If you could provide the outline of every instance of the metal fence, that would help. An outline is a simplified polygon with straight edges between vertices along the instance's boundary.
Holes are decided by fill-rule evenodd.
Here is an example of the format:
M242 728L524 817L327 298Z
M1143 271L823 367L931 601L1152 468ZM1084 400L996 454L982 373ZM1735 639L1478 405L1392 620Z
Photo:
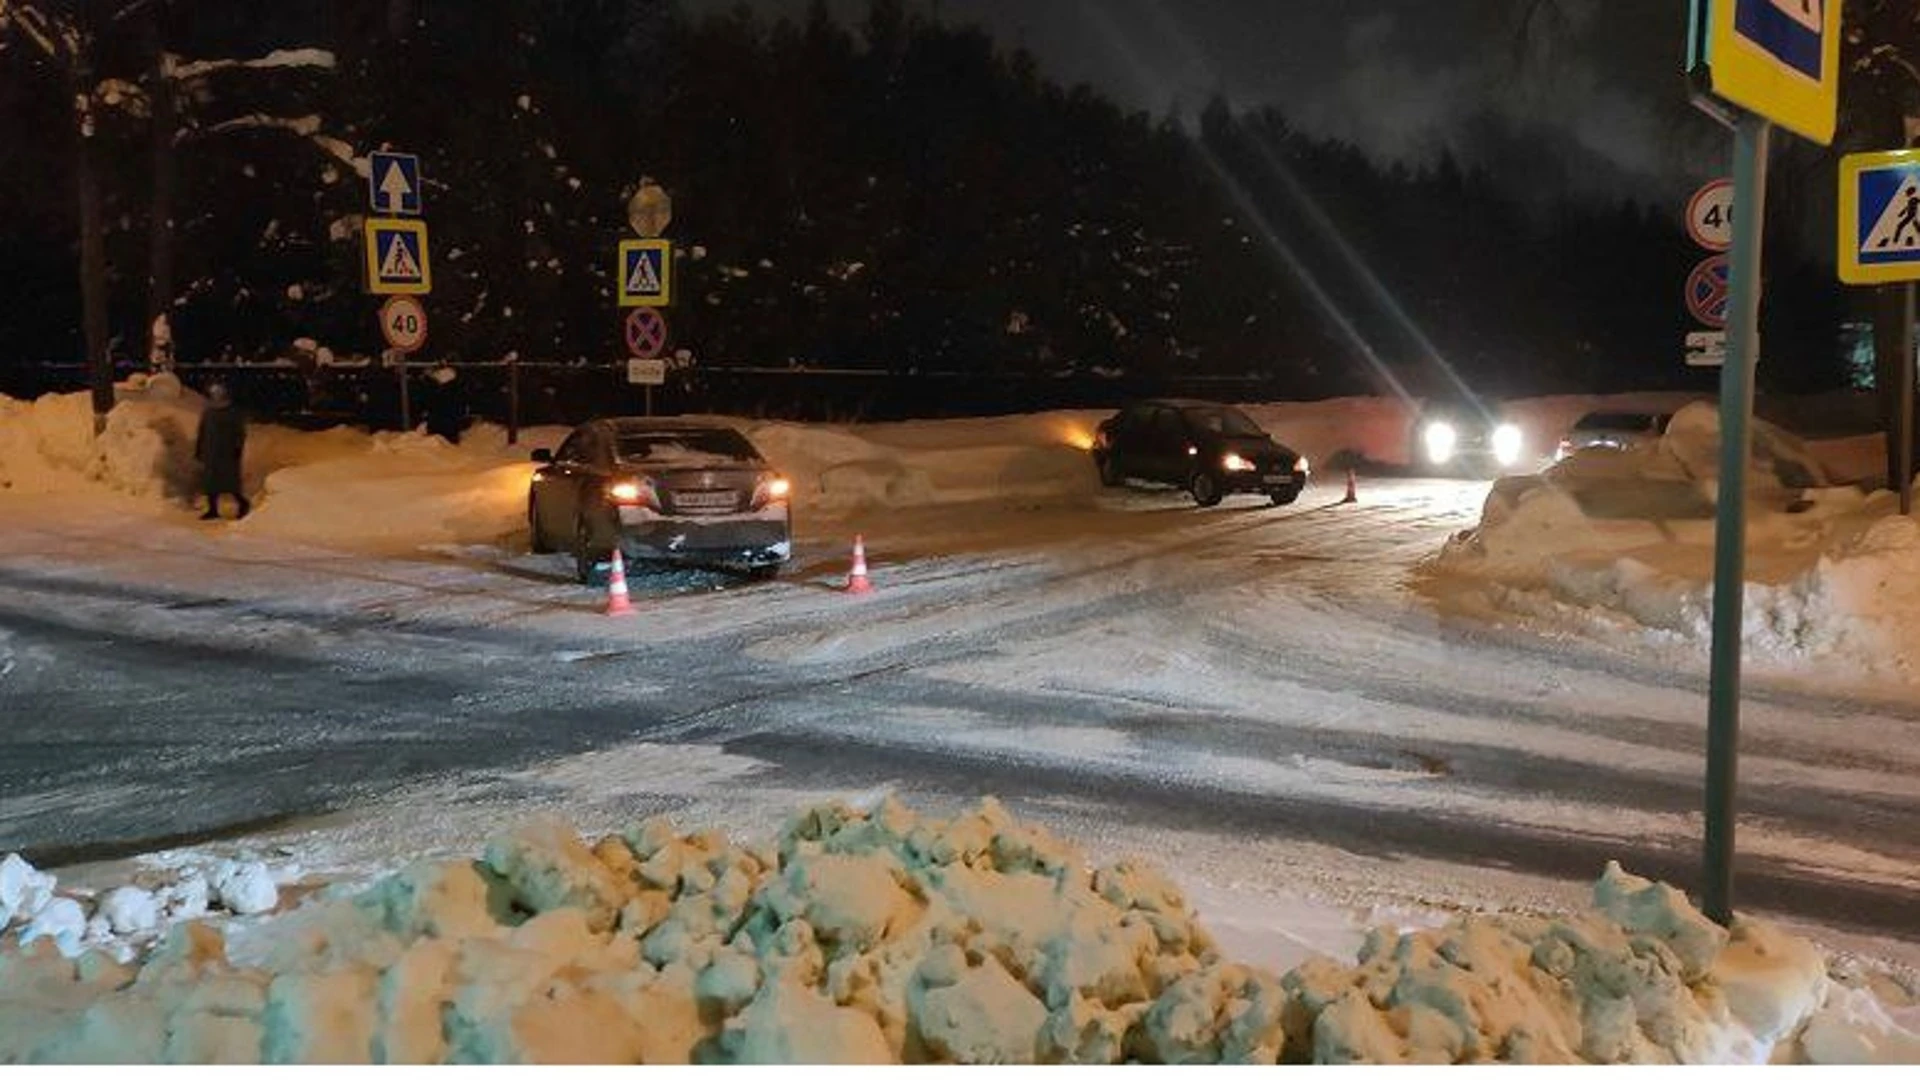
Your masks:
M201 391L216 381L228 385L237 402L258 418L306 428L345 424L397 430L405 417L417 426L427 405L439 394L450 394L464 415L513 427L572 423L609 415L708 413L806 421L852 422L991 415L1065 408L1111 408L1143 395L1173 395L1245 401L1300 398L1302 390L1262 376L1186 376L1148 379L1080 374L999 374L748 367L698 367L671 372L665 385L651 389L628 383L626 365L531 362L454 364L454 388L442 391L430 373L440 365L415 363L398 370L377 363L304 365L286 362L280 364L184 363L173 369L185 385ZM0 392L19 399L86 389L87 373L81 364L0 368ZM145 368L125 365L115 374L122 380Z

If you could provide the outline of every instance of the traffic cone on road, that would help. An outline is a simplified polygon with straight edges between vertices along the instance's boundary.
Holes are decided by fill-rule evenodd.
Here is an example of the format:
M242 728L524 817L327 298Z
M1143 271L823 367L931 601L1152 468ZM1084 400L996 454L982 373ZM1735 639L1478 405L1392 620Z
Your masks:
M869 579L864 547L863 536L856 535L853 551L853 564L844 590L851 594L865 594L872 591L872 585Z
M1357 502L1356 473L1351 467L1346 470L1346 485L1345 494L1340 503L1344 504L1352 504Z
M624 568L624 561L621 551L616 547L613 551L609 578L607 607L604 613L608 616L622 616L634 614L634 609L631 603Z

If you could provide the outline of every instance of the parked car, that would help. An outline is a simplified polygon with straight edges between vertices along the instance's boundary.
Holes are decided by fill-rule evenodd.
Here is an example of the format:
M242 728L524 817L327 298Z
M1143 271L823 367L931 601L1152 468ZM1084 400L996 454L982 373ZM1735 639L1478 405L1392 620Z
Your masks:
M1102 483L1111 487L1136 479L1184 488L1199 506L1215 506L1228 494L1245 492L1266 495L1275 506L1293 503L1307 484L1311 474L1307 459L1276 441L1241 411L1230 406L1190 400L1155 399L1132 404L1098 426L1092 453Z
M741 568L758 577L772 577L791 556L790 482L774 470L744 435L727 426L668 420L630 418L593 421L577 427L556 451L535 450L532 458L541 465L532 478L528 499L530 545L535 552L565 551L572 555L578 580L590 583L617 543L625 559L699 563Z
M1429 400L1422 409L1413 432L1412 456L1417 465L1429 470L1477 473L1500 473L1520 466L1527 456L1526 438L1522 429L1499 412L1476 401Z
M1582 450L1601 449L1621 451L1630 450L1654 444L1664 435L1672 419L1672 414L1637 412L1594 412L1582 416L1559 444L1555 456L1556 462Z

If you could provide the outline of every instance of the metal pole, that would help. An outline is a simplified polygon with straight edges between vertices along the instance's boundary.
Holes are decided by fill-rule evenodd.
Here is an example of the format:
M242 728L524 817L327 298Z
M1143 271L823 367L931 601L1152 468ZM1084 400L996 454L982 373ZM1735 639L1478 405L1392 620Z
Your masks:
M399 396L401 427L402 432L410 432L413 427L411 420L410 393L408 372L405 357L400 355L396 367L399 383Z
M1915 285L1909 282L1901 290L1901 301L1895 306L1899 314L1899 324L1895 333L1896 351L1900 364L1899 392L1900 396L1897 455L1899 466L1896 487L1899 493L1901 515L1910 515L1912 510L1915 394L1915 370L1916 360L1913 337L1915 320Z
M1728 315L1728 355L1722 370L1720 394L1721 447L1716 521L1705 811L1703 912L1722 925L1730 924L1732 913L1732 871L1742 650L1746 489L1757 346L1770 122L1756 115L1742 114L1735 128L1733 175L1733 237Z
M653 386L649 383L645 388L645 415L649 417L653 416Z
M508 426L507 441L510 446L517 443L519 428L519 382L517 358L510 358L507 362L508 394Z

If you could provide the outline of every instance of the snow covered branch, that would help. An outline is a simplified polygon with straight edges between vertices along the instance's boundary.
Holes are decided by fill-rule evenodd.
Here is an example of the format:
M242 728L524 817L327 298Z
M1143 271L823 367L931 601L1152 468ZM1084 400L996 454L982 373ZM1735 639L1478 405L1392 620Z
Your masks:
M293 117L274 116L262 113L251 113L224 121L202 129L198 133L213 134L247 130L279 130L310 140L323 151L343 163L363 177L369 174L370 165L365 158L356 156L350 144L336 137L325 134L322 130L322 119L316 115ZM197 132L184 130L176 136L176 142L182 142Z
M164 58L164 70L169 77L180 80L198 78L215 72L243 68L253 69L308 68L331 70L336 67L335 55L329 51L317 48L278 49L262 57L247 59L221 59L186 61L170 54Z
M49 58L57 58L62 55L60 44L63 40L71 44L71 34L64 32L62 27L51 17L46 15L30 4L10 3L6 0L0 0L0 32L14 25Z

